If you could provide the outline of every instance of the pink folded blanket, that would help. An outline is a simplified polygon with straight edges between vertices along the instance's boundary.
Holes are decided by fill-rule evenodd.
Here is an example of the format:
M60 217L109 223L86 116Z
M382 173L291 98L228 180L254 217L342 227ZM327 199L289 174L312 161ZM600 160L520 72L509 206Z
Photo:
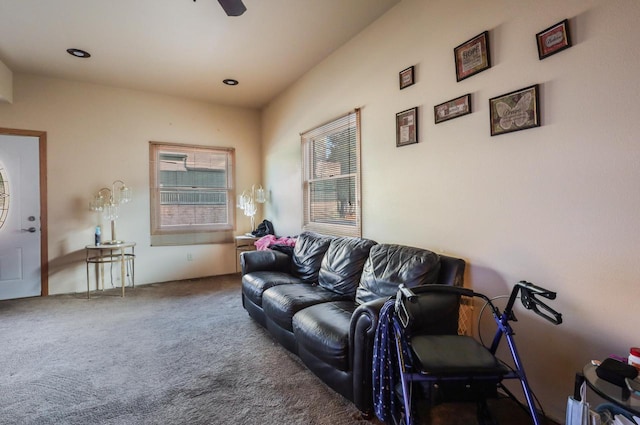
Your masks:
M295 246L296 238L288 237L282 237L278 238L273 235L267 235L257 240L254 244L258 250L267 250L270 246L274 245L278 245Z

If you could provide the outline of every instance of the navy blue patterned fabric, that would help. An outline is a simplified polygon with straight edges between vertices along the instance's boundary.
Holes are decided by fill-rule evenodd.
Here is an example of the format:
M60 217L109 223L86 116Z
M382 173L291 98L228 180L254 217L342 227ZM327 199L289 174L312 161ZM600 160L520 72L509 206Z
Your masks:
M397 398L394 390L401 381L395 339L394 328L399 332L403 332L395 313L395 299L390 299L383 306L381 310L374 340L373 365L373 393L374 411L379 420L387 424L393 424L397 418L402 417L403 407L402 400ZM406 363L410 357L406 335L401 335L400 338L402 351L406 366L411 367Z

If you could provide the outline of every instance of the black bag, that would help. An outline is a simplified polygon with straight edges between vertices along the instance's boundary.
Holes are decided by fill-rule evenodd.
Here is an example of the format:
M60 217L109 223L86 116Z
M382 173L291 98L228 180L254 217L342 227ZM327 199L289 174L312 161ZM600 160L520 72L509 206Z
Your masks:
M598 377L621 387L625 387L625 378L633 379L639 374L636 368L620 361L610 358L606 358L596 369L596 373Z
M273 224L268 220L264 219L258 226L251 234L256 237L262 237L270 234L271 235L275 235Z

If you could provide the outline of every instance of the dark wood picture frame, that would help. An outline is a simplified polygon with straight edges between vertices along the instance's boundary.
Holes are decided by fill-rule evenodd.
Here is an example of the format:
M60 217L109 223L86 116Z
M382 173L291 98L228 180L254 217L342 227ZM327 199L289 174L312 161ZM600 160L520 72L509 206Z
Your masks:
M536 40L539 58L540 60L566 49L572 46L568 19L564 19L564 20L536 34Z
M491 67L491 63L489 43L489 34L487 30L454 48L454 53L456 73L456 78L458 82L485 70Z
M472 111L471 98L471 94L466 94L462 96L434 106L434 115L435 125L451 119L457 118L464 115L470 114Z
M411 66L399 72L399 87L401 90L414 84L415 84L415 66Z
M493 136L540 126L539 89L539 84L531 86L508 93L489 99L491 134Z
M418 143L418 107L414 107L396 114L396 147L398 147Z

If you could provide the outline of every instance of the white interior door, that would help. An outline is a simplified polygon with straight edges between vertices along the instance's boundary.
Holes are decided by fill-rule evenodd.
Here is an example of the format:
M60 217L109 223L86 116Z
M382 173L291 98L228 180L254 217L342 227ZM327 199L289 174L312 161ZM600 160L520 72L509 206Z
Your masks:
M40 248L41 242L40 209L39 158L39 137L0 135L0 172L2 176L4 197L3 203L7 208L4 222L0 229L0 299L8 299L28 297L41 295L41 268Z

